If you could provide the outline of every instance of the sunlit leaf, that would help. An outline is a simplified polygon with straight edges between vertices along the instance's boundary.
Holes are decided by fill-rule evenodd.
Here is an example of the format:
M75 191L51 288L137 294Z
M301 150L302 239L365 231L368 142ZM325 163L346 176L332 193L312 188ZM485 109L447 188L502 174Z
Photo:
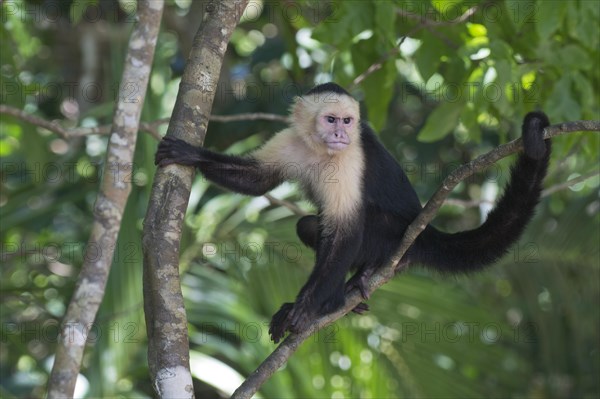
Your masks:
M418 135L418 140L422 142L433 142L442 139L452 131L458 124L460 114L463 108L463 102L446 102L437 107L428 117L425 126L420 131Z
M536 20L536 30L542 40L546 40L555 32L559 29L564 21L568 2L559 1L549 4L543 1L538 1L536 5L535 22Z

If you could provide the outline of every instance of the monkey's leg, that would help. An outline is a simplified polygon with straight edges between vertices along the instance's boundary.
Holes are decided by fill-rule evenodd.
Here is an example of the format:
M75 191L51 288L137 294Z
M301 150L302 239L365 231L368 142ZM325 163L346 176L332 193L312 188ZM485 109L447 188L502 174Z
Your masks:
M297 234L301 241L306 245L316 250L318 241L318 217L315 215L307 215L299 219L296 226Z

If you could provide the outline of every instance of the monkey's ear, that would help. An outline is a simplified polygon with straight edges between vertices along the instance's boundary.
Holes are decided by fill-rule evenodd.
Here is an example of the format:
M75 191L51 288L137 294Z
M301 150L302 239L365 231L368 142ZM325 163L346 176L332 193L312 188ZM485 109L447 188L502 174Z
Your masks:
M294 98L293 103L291 107L291 113L295 121L300 121L306 111L306 105L307 107L306 101L300 96L298 96Z

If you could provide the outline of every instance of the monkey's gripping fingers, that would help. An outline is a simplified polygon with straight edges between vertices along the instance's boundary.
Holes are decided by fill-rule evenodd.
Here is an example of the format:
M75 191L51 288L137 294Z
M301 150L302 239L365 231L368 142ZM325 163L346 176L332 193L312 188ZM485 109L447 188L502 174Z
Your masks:
M270 336L274 343L278 343L289 328L290 324L290 313L293 308L294 304L292 303L284 303L278 311L273 316L270 324L269 331Z
M316 316L310 303L300 300L295 303L284 303L278 312L273 317L270 324L269 333L272 339L276 344L282 338L286 331L297 333L305 330Z
M360 292L363 299L368 300L370 296L368 282L372 273L363 273L365 272L355 275L347 282L345 286L345 290L346 294L356 288Z
M192 166L202 161L202 153L200 148L192 146L192 145L182 140L172 137L166 136L159 144L155 157L155 165L162 167L175 163L188 166Z
M313 306L307 303L300 302L296 302L289 316L290 318L290 322L289 329L291 332L298 333L307 329L310 324L316 317L316 315L313 310Z
M370 309L368 304L364 302L362 302L352 309L352 312L357 314L361 315L369 311Z
M541 111L529 112L525 117L522 128L522 137L525 154L529 157L535 160L541 160L549 153L551 144L549 139L545 143L544 136L544 128L550 125L548 117Z

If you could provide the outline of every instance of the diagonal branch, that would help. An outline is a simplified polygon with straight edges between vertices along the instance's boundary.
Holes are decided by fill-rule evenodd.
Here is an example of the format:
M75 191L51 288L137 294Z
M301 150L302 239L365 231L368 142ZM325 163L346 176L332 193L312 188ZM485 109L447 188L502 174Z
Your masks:
M378 60L372 64L364 71L356 77L349 88L351 89L360 84L369 76L383 67L383 64L392 57L400 53L400 47L406 39L408 37L425 28L429 30L433 34L437 36L450 47L454 48L458 47L443 35L439 34L433 27L448 26L460 24L468 21L478 10L480 5L476 5L468 9L460 16L454 20L446 21L438 21L432 20L418 14L399 8L396 9L396 13L402 17L420 21L420 24L404 35L394 48L387 52Z
M454 170L443 182L441 186L434 194L417 217L408 227L397 251L388 263L374 274L369 282L369 294L394 277L402 257L418 236L434 217L441 205L456 185L473 174L483 170L499 160L524 149L520 138L500 146L489 152ZM261 385L279 369L299 347L301 343L317 331L339 319L352 310L362 301L362 296L355 288L347 295L344 307L333 313L324 316L314 321L308 329L298 334L289 334L285 340L272 352L232 395L231 399L249 399L257 392ZM571 132L582 131L600 131L600 121L577 121L552 125L545 129L545 139Z
M556 192L567 189L579 183L581 183L593 177L600 175L600 170L594 170L587 173L569 180L563 183L552 186L542 191L541 196L546 197Z
M401 8L396 8L396 13L400 16L419 21L421 25L430 27L449 26L459 24L466 22L478 11L479 5L476 5L466 10L462 15L455 19L451 20L438 21L419 14L408 11Z
M264 197L273 205L282 206L289 209L291 211L296 215L301 216L309 215L307 214L309 213L303 210L294 203L289 201L279 199L274 197L270 194L265 194Z

